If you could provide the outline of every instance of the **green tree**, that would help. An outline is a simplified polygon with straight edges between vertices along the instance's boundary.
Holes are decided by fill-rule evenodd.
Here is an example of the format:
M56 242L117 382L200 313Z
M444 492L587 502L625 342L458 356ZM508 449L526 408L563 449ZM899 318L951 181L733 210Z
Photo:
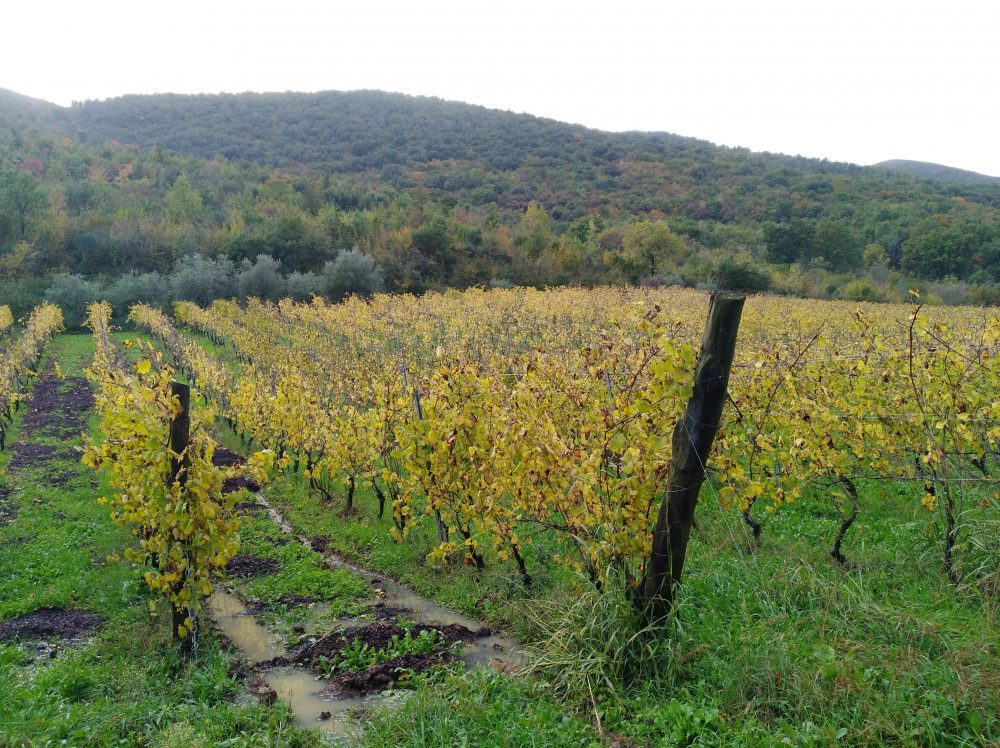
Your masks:
M373 258L356 249L341 251L335 260L325 263L322 274L325 281L325 290L328 296L336 302L352 294L367 297L381 290L383 286L383 275Z
M814 221L800 219L787 222L766 224L763 229L763 238L766 245L767 258L769 262L780 264L789 264L805 258L809 257L814 240L816 225Z
M978 245L975 234L966 227L953 225L950 220L942 216L921 221L907 240L902 244L902 267L904 271L926 279L938 279L950 276L962 279L971 272L973 265L973 251Z
M164 199L168 218L175 223L195 223L200 219L204 206L204 202L200 193L191 184L186 174L181 174L165 194Z
M656 274L658 266L667 260L676 261L682 257L686 248L682 239L671 232L667 223L663 221L637 221L626 228L622 240L622 258L631 275L650 277Z
M858 267L863 259L860 244L846 223L838 220L821 219L816 225L809 259L822 257L836 270L841 270Z
M516 234L518 243L524 248L529 256L536 257L551 245L554 240L550 218L544 207L535 202L531 202L519 222Z
M40 185L37 178L29 172L16 169L8 169L0 173L0 207L12 217L18 237L22 239L26 238L30 221L45 208L47 201L47 193Z

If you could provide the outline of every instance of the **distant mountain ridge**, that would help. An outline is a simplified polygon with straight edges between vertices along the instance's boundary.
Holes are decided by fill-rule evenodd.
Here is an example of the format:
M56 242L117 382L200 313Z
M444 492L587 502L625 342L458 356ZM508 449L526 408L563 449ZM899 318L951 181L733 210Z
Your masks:
M894 172L906 174L920 178L947 182L955 184L1000 184L1000 178L975 172L930 162L898 159L891 159L874 164L872 168L883 168Z

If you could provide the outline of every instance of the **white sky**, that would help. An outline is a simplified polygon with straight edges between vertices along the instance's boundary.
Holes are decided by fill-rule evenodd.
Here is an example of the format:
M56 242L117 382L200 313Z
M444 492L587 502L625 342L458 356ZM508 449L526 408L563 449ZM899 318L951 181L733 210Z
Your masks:
M535 114L609 130L660 130L707 139L717 143L866 164L892 158L923 159L1000 176L1000 5L993 0L768 0L606 1L448 0L284 1L15 0L5 3L0 48L0 87L67 105L73 100L106 98L127 93L378 89L434 96Z

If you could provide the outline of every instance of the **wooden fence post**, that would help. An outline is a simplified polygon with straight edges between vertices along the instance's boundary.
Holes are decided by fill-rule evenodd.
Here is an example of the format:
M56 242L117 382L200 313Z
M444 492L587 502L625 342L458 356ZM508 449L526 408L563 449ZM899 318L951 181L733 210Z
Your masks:
M177 397L180 408L170 423L170 448L172 453L170 473L168 485L178 482L183 486L186 482L189 459L188 449L190 437L190 389L189 385L171 380L171 395ZM172 636L179 640L178 631L187 616L187 611L179 610L171 602L172 616ZM193 647L194 628L180 641L182 652L191 652ZM184 582L177 582L178 589Z
M672 440L672 456L667 489L664 495L654 529L650 555L636 602L645 612L650 621L662 620L671 611L680 582L699 492L705 478L705 470L727 395L728 383L745 295L714 292L711 298L708 318L696 367L693 392L683 416L676 424Z

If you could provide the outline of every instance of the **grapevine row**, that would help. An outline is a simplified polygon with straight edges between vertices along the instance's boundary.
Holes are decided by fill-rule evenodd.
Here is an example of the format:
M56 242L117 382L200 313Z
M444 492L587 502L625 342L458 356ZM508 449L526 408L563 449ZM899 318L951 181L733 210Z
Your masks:
M18 404L25 398L23 388L51 337L63 327L62 311L56 306L46 302L41 304L31 312L21 333L8 342L7 346L0 351L0 450L5 449L7 434ZM12 323L9 307L0 307L0 334L10 327Z
M525 575L523 545L541 527L563 538L567 559L597 575L608 562L639 563L649 534L649 511L670 456L669 434L690 382L696 324L703 299L690 293L556 292L454 292L422 298L388 297L330 305L216 303L209 311L179 303L176 318L232 345L246 365L230 390L231 417L258 439L308 460L310 476L346 482L370 481L380 495L392 489L396 537L405 537L410 519L421 510L440 514L451 534L432 555L443 562L458 545L479 566L478 544L488 540L502 556L514 556ZM772 511L805 495L832 502L842 516L832 553L843 561L842 539L858 514L858 482L889 479L919 482L922 507L944 517L944 554L949 573L958 578L953 556L964 514L974 502L995 511L997 428L998 321L982 311L753 300L748 306L730 391L733 404L713 458L718 497L759 529L758 504Z
M100 420L100 439L90 442L82 459L89 467L106 470L113 492L101 498L116 523L130 529L137 543L124 552L127 560L149 566L144 576L148 586L168 598L174 612L173 632L182 640L195 631L202 599L212 592L212 574L220 571L238 550L240 520L233 510L236 494L223 494L224 481L235 474L236 469L213 466L212 458L217 445L208 432L214 414L208 409L193 410L188 445L179 453L171 449L170 427L182 407L171 387L173 370L151 344L138 344L139 360L133 366L110 335L111 306L104 302L89 305L87 323L93 332L95 355L86 375L97 387L95 403ZM263 481L270 466L270 454L256 454L248 461L246 469Z

